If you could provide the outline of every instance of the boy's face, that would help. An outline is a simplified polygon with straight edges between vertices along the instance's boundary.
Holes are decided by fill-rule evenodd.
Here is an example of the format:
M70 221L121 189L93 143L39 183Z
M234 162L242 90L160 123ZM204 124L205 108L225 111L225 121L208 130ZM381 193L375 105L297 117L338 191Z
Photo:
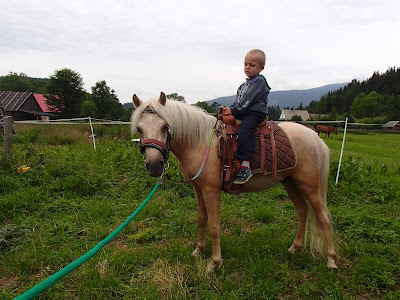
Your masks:
M264 65L262 65L260 64L260 60L257 55L252 54L248 53L245 58L244 63L244 71L247 77L250 78L251 78L257 75L264 69Z

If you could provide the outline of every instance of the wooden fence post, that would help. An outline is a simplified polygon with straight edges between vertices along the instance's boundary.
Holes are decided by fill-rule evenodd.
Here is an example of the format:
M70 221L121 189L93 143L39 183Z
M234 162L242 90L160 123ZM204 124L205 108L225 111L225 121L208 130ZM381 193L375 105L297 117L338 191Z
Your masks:
M12 118L11 116L8 116L4 117L4 154L6 157L10 157L11 155L11 145L12 127Z

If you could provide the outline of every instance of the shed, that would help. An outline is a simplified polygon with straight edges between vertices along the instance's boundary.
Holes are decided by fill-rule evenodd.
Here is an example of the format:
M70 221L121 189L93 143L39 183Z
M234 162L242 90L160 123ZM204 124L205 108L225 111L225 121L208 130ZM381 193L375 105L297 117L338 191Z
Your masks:
M400 131L400 121L390 121L386 123L382 126L385 130L396 131Z
M44 96L40 94L35 94L31 92L0 91L0 106L4 108L6 115L12 116L14 120L38 120L42 118L42 116L49 116L53 115L50 108L46 105ZM37 97L39 100L38 102Z
M301 117L302 120L305 121L309 119L310 118L309 114L307 110L300 110L286 109L282 109L281 116L280 114L279 120L289 120L294 116L296 115Z

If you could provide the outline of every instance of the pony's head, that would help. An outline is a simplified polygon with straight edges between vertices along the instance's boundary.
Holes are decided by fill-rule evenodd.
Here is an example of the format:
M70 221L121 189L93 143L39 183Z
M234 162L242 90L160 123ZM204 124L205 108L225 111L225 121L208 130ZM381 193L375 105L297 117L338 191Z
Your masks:
M335 135L337 135L337 131L338 131L336 126L335 128L334 126L334 131Z
M165 95L162 91L158 99L154 99L143 102L135 95L133 95L133 102L136 109L133 113L131 119L132 133L139 132L141 143L141 151L144 157L147 168L151 176L157 177L161 175L168 158L168 154L170 143L188 146L194 146L200 143L205 143L216 121L216 119L197 106L192 106L179 101L167 100Z
M161 93L160 97L156 103L149 104L143 103L136 95L133 95L133 102L136 109L132 117L132 125L133 131L137 130L140 136L140 150L144 158L147 170L151 176L156 177L161 175L164 169L164 166L168 159L170 146L170 141L172 136L172 132L166 120L162 118L153 106L165 106L166 101L166 97L164 93Z

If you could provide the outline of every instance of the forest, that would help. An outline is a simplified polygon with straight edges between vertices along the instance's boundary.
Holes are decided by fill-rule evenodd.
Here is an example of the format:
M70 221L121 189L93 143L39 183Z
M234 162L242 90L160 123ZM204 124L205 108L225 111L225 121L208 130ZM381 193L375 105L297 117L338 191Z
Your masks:
M49 78L32 78L23 73L18 74L11 72L7 75L0 77L0 90L7 91L26 91L44 94L48 100L48 104L58 111L58 118L68 118L82 116L90 116L103 119L129 121L133 107L121 104L115 91L103 80L98 81L91 89L90 93L83 88L83 79L79 73L67 68L55 71ZM357 121L367 123L383 123L387 121L400 119L400 68L391 67L384 73L374 72L370 79L363 81L353 79L350 83L336 91L327 93L317 101L312 101L304 108L301 102L297 109L306 109L311 114L319 114L321 119L342 120L347 117L351 121ZM218 106L216 102L210 105L205 101L198 101L196 105L211 113L216 112ZM280 106L269 106L270 118L276 120L280 117L281 110ZM167 98L185 102L185 97L175 93L167 94Z
M391 120L399 120L400 116L400 68L391 67L384 73L374 72L370 78L361 82L354 79L347 85L334 92L330 92L322 97L319 101L312 101L304 108L313 114L325 114L329 115L330 119L343 119L347 117L352 120L357 120L381 122L385 122Z
M10 72L7 76L0 76L0 90L5 91L28 92L43 94L47 99L47 103L55 112L58 118L70 118L90 116L94 118L112 120L129 121L132 113L133 108L132 104L128 105L122 105L119 100L115 90L108 86L105 80L97 81L95 85L91 87L91 93L87 92L83 86L83 77L77 72L67 68L54 71L56 72L48 78L32 78L23 73ZM166 95L168 99L172 99L185 102L185 98L175 93Z

